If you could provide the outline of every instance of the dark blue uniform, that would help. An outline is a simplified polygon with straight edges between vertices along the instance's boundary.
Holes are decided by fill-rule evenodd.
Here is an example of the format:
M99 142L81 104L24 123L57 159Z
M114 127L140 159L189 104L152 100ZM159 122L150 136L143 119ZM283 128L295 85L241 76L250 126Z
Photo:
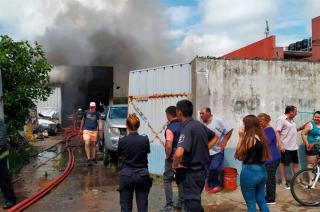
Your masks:
M142 136L137 133L130 133L128 136L124 137L119 140L118 153L121 165L121 169L119 173L120 177L120 185L119 189L120 193L120 197L121 211L123 212L132 211L132 207L133 193L135 192L138 211L143 212L148 211L148 196L151 186L152 182L149 175L148 166L148 162L147 157L150 152L150 147L149 140L147 136Z
M171 131L174 135L172 145L172 150L170 155L169 158L165 159L165 165L163 177L165 194L166 200L166 206L173 206L174 205L173 200L172 181L174 181L174 175L175 175L174 171L172 167L173 157L173 155L176 150L181 130L181 123L176 119L174 119L168 124L167 129ZM178 192L179 194L178 199L178 203L179 207L182 203L183 205L183 191L182 184L178 184ZM167 131L165 131L165 139L167 136Z
M177 147L181 147L185 149L181 164L187 168L178 169L176 174L177 180L182 183L183 187L183 191L185 202L185 212L193 212L204 211L201 205L201 194L205 184L205 180L208 166L210 161L208 145L208 141L212 139L215 135L215 133L208 129L208 128L198 121L193 120L192 118L188 118L185 122L182 123L182 128L181 133Z

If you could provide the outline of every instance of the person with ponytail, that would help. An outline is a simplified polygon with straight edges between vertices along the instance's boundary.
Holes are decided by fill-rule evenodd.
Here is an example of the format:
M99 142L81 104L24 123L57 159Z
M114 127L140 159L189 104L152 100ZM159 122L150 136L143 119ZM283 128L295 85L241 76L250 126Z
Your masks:
M256 212L256 202L259 207L261 212L269 212L269 209L266 203L265 198L265 186L267 179L267 172L264 163L270 159L270 155L268 147L268 142L260 125L259 120L255 115L248 115L243 118L244 129L240 128L239 131L239 139L236 150L235 154L235 158L243 162L240 178L240 185L242 194L246 202L248 212Z
M118 151L119 161L121 165L120 168L121 169L119 173L120 177L119 189L120 193L120 203L122 212L132 211L133 192L135 193L137 206L137 210L140 212L144 212L148 211L148 197L149 193L152 183L149 173L148 168L148 155L150 152L150 145L149 140L147 136L139 135L137 131L140 125L140 119L133 113L129 114L126 122L128 135L124 137L119 140Z

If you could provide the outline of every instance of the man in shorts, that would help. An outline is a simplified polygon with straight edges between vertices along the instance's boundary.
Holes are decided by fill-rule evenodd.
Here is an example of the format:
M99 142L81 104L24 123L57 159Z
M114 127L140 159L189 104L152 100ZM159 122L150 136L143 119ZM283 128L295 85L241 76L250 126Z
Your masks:
M91 166L93 161L93 163L97 163L96 156L96 146L98 138L98 128L100 133L102 133L103 128L103 124L102 122L100 113L96 111L96 103L94 102L90 102L89 107L89 111L85 112L81 121L80 130L82 131L83 135L83 139L85 143L85 150L87 158L88 166Z
M297 113L297 108L294 106L287 106L284 114L277 119L276 124L276 129L277 139L279 139L279 146L281 153L281 160L279 168L280 176L281 181L280 186L286 189L291 189L287 183L286 178L286 169L292 162L292 169L293 173L297 173L299 169L298 149L297 136L297 132L303 129L303 126L298 128L293 120Z

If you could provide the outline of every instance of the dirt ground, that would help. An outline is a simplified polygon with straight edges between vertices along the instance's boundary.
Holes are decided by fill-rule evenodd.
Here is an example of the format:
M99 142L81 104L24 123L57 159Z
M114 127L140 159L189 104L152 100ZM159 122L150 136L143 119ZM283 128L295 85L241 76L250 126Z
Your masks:
M36 211L113 211L120 211L118 185L118 175L116 169L110 167L106 168L100 160L97 165L88 168L85 158L83 148L79 147L75 149L76 161L75 165L70 175L59 185L43 198L26 210L31 212ZM22 170L20 175L28 176L14 184L16 192L19 202L30 195L49 182L61 172L63 168L63 164L56 164L61 163L66 159L64 154L63 154L36 171L32 171L33 167L45 160L37 158L31 161L31 163ZM203 191L202 198L202 203L206 211L219 211L227 212L246 211L246 206L239 188L233 192L223 191L217 194L208 194ZM281 188L277 188L277 204L269 206L271 211L283 211L288 212L301 211L319 212L320 208L306 208L299 205L293 198L289 190L285 190ZM160 177L156 179L149 196L149 211L159 211L165 202L164 191ZM36 143L37 149L44 149L51 145L55 144L60 138L52 137L42 142ZM49 158L60 152L62 147L58 147L51 155L45 155ZM174 186L175 195L177 195L177 190ZM4 201L0 198L0 204Z

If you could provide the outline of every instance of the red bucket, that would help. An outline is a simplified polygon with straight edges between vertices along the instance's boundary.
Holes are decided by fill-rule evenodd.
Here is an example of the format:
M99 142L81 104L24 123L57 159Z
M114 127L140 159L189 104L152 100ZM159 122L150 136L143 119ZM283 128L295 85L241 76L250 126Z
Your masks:
M224 182L223 180L224 189L229 190L236 190L237 186L237 169L230 167L225 167L223 170Z

